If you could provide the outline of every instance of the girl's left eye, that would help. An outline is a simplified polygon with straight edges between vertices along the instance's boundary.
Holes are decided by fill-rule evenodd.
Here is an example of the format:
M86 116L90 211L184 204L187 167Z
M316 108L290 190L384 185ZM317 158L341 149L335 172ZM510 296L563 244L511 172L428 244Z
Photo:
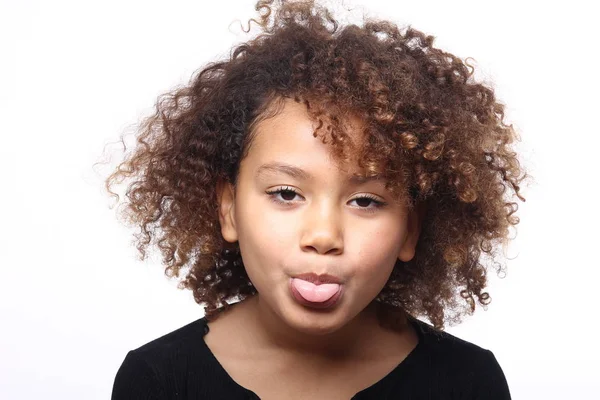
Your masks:
M294 197L299 195L293 188L287 187L283 187L270 191L265 192L270 195L272 200L273 201L279 204L289 204L289 202L293 201ZM358 208L362 209L368 212L372 212L386 205L386 203L382 201L378 200L374 196L370 195L362 195L351 200L351 202L355 202L358 204ZM372 207L368 207L372 203L375 205ZM280 195L282 200L276 197Z

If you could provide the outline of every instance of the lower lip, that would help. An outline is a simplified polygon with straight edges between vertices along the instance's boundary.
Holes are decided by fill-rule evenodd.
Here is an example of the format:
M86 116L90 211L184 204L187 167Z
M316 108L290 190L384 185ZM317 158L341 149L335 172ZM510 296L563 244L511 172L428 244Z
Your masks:
M341 285L337 293L332 296L331 298L324 302L311 302L303 298L299 292L295 288L292 284L290 279L289 287L293 298L300 304L307 307L317 309L326 309L331 308L336 305L339 301L342 295L343 290L343 286Z

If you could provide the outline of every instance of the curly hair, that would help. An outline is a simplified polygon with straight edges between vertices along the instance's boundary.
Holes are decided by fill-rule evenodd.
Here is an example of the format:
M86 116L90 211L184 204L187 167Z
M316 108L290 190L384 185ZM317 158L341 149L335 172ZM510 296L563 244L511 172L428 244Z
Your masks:
M156 244L162 255L166 276L180 278L178 288L192 290L196 303L205 305L206 319L214 319L236 297L242 300L257 293L245 270L239 247L223 240L218 215L217 183L221 180L236 184L240 162L249 150L257 122L278 112L274 105L286 98L305 104L310 117L321 122L315 133L328 121L322 140L329 140L333 154L340 160L347 159L350 153L357 153L360 170L367 174L384 174L387 184L410 207L422 202L427 208L414 258L408 262L397 261L389 280L376 300L412 315L427 317L437 330L475 311L476 300L485 307L491 300L487 292L486 257L502 270L501 264L495 260L500 246L508 242L509 228L518 224L517 203L508 200L507 189L524 202L519 185L526 176L511 145L518 137L512 126L504 123L504 106L495 99L494 90L473 80L474 68L465 61L433 46L434 38L410 27L402 30L389 21L367 19L361 27L352 24L341 28L328 9L312 1L293 2L261 0L256 5L258 17L248 22L248 33L253 22L262 30L255 38L233 48L228 59L208 64L194 74L189 84L159 95L154 113L138 125L135 147L106 180L106 190L119 200L112 186L129 180L121 217L141 229L135 244L144 260L148 247ZM361 149L352 149L343 124L351 114L363 120L368 137Z

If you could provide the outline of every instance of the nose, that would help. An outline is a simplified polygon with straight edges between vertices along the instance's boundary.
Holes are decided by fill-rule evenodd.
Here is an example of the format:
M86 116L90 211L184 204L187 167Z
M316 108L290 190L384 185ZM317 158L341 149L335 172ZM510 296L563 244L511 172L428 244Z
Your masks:
M303 216L303 220L300 243L301 249L308 252L315 251L320 254L330 254L335 255L343 253L343 232L342 223L339 212L325 202L316 203L307 208L307 213Z

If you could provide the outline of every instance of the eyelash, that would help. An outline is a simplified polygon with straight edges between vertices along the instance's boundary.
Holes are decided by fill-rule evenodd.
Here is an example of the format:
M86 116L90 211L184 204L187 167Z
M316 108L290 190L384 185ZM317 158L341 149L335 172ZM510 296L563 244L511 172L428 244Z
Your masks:
M289 205L292 200L285 201L279 200L274 196L283 192L294 193L296 196L299 193L292 188L287 186L285 187L281 187L275 190L267 191L265 192L270 195L272 201L278 204ZM364 195L355 198L351 200L367 199L371 201L375 204L375 208L357 207L368 213L372 213L384 207L387 203L377 200L374 196L368 195Z

